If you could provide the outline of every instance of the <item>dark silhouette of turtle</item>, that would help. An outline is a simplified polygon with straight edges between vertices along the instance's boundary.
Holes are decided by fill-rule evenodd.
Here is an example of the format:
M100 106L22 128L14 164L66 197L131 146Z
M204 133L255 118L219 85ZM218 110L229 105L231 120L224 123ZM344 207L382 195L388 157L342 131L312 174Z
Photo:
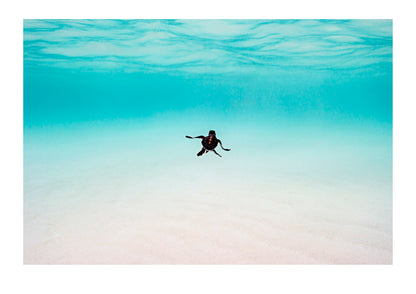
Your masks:
M202 139L202 143L203 147L199 153L198 152L197 156L200 156L210 151L212 151L219 156L223 157L215 151L215 149L219 143L222 149L226 151L230 151L232 149L227 149L222 146L222 142L217 138L216 139L216 134L214 130L210 130L208 136L198 136L196 137L186 136L186 138L193 139Z

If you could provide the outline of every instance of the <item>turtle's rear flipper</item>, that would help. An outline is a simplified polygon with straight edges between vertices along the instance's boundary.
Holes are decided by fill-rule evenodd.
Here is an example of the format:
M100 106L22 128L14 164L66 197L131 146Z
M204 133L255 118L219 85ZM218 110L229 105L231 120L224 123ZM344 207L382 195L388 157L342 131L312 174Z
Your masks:
M205 148L200 149L202 150L197 154L197 156L201 156L202 155L206 152Z
M212 150L214 153L221 157L223 157L219 154L214 150Z

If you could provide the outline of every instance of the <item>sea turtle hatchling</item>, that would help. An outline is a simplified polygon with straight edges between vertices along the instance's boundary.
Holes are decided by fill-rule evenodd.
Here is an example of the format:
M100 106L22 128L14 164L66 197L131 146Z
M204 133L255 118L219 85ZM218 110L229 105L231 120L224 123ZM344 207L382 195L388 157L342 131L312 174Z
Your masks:
M186 138L193 139L202 139L202 143L203 147L199 153L198 152L197 156L200 156L210 151L212 151L219 156L223 157L215 151L215 149L219 143L222 149L226 151L230 151L232 149L227 149L223 147L221 142L216 136L216 134L214 130L210 130L208 136L196 136L198 137L185 136Z

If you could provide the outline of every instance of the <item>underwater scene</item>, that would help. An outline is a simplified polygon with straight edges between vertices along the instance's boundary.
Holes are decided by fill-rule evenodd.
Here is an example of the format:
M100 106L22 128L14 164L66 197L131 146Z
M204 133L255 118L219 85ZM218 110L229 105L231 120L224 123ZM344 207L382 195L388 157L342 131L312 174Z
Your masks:
M392 20L254 20L201 20L25 19L23 32L24 42L24 110L24 264L392 264Z

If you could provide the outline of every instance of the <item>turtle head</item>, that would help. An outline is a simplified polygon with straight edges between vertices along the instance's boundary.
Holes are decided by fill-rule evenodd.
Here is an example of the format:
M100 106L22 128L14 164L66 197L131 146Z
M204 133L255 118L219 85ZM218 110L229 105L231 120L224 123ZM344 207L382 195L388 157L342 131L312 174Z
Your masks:
M209 132L209 136L210 135L216 136L216 134L214 130L210 130Z

